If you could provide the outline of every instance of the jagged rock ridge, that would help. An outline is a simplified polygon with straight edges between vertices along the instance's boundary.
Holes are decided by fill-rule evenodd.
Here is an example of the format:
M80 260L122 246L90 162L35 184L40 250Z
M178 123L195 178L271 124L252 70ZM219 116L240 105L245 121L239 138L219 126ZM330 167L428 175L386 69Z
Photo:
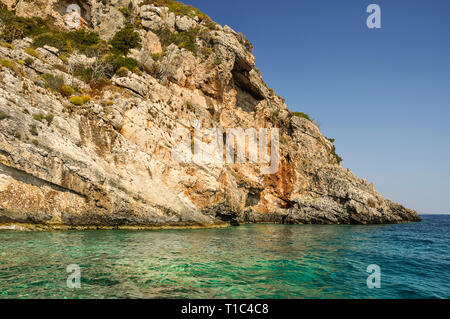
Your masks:
M201 13L169 1L32 1L2 0L8 10L15 10L16 15L29 18L38 15L63 32L69 32L65 17L67 6L75 2L80 8L84 23L79 27L99 34L104 43L110 43L116 33L130 24L138 34L141 45L131 48L124 57L138 62L135 70L108 70L97 55L49 45L38 46L35 38L43 35L20 36L3 42L0 48L0 224L7 227L42 228L96 228L119 227L130 228L218 226L241 223L273 222L278 223L362 223L394 223L420 220L416 212L385 199L366 181L360 179L339 164L332 141L324 137L314 123L289 111L283 100L267 87L255 65L251 45L243 35L214 23ZM215 164L201 165L174 162L171 151L178 142L174 132L178 126L194 129L194 123L201 123L204 128L280 128L280 163L278 173L262 176L258 164ZM81 64L88 70L101 70L107 79L99 88L96 81L88 81L72 70ZM4 19L3 34L10 29ZM58 80L62 81L56 90L52 85Z

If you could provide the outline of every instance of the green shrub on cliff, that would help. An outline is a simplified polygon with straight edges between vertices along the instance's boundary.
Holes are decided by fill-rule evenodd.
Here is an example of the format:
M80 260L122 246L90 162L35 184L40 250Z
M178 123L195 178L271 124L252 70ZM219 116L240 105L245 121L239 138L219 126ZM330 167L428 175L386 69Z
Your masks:
M71 86L67 85L62 85L60 89L60 93L64 96L69 97L73 95L75 91Z
M14 46L11 44L4 41L0 41L0 46L5 47L9 49L14 49Z
M333 145L331 152L332 154L335 158L338 164L342 164L341 163L343 160L343 158L336 153L336 147Z
M186 49L196 54L198 51L197 38L200 32L200 28L198 27L190 29L189 31L171 32L171 30L166 27L160 29L155 31L159 38L162 44L166 47L173 43L177 45L178 47Z
M7 25L3 27L2 31L1 36L6 42L11 43L15 40L18 39L22 39L24 36L23 30L20 25L14 24L10 24L12 25Z
M138 61L132 58L120 56L121 55L110 55L106 58L106 62L112 67L111 73L114 74L121 68L125 68L129 70L134 70L137 66L138 68L139 64Z
M66 32L64 37L67 41L71 42L72 46L82 52L86 51L86 49L94 46L98 44L99 44L100 40L98 33L86 31L81 29L80 30L72 31L67 33Z
M45 45L51 46L65 52L71 52L75 49L83 53L86 49L99 43L101 38L96 33L83 30L79 30L68 32L63 32L55 26L49 21L37 17L27 18L16 16L14 12L4 9L0 9L0 25L2 25L0 37L4 41L10 43L17 39L21 39L25 37L33 37L33 47L42 47Z
M151 54L151 56L154 61L158 61L161 60L162 56L163 58L163 54L161 53L155 53Z
M294 116L301 117L306 119L312 122L312 120L308 114L301 112L294 112Z
M32 37L50 31L51 27L48 22L40 18L35 17L31 18L18 17L13 12L8 10L4 8L0 8L0 25L3 25L2 31L0 34L0 38L9 43L17 39L21 39L24 37Z
M50 126L54 119L54 115L52 114L47 114L49 115L45 116L45 120L47 121L48 126Z
M61 51L71 51L71 49L67 44L67 42L62 33L58 33L48 32L50 33L45 33L38 36L33 40L33 47L37 48L38 47L42 47L46 45L49 46L56 48Z
M123 7L118 10L123 14L125 18L129 18L132 14L131 10L127 7Z
M46 45L56 48L61 51L70 53L75 50L77 50L82 53L86 53L91 48L99 44L101 40L98 34L94 32L90 32L83 30L76 30L78 31L64 32L54 31L41 34L34 38L33 43L33 47L42 47Z
M33 114L33 119L37 121L42 122L42 121L45 117L45 115L41 113L37 114Z
M185 4L177 1L171 0L147 0L140 4L143 5L147 5L149 4L162 7L169 7L169 12L173 12L176 15L183 16L183 15L187 16L191 18L195 18L197 17L202 21L208 22L212 22L210 18L205 14L198 9L190 5Z
M93 77L93 72L92 68L86 67L82 65L77 65L73 67L73 75L86 82L88 82L92 80L94 76Z
M159 29L154 31L157 35L162 45L166 47L170 45L172 42L172 32L169 28L165 27Z
M60 91L61 88L64 84L64 80L62 76L55 76L52 74L46 73L48 74L44 74L41 76L44 82L44 87L47 88L51 89L55 91Z
M0 120L3 120L9 117L7 115L5 112L1 111L0 112Z
M84 104L90 102L92 98L88 95L84 95L82 96L83 102Z
M129 70L129 69L125 67L121 67L116 73L117 76L120 77L124 77L128 76Z
M78 96L74 96L69 99L70 103L74 104L75 105L80 106L84 104L83 101L82 97Z
M31 124L30 127L29 132L32 134L30 135L37 136L38 136L38 133L36 124Z
M25 65L29 66L33 65L34 61L32 58L28 57L27 57L24 62L25 64Z
M188 31L184 32L173 33L172 42L176 44L181 48L187 49L195 54L196 54L198 50L197 39L198 33L199 35L200 28L196 27L198 28L193 28Z
M25 53L26 53L31 56L36 58L40 58L40 57L39 53L33 48L31 47L24 49Z
M116 54L121 55L127 56L130 50L134 48L141 48L141 39L138 33L130 26L126 26L115 34L113 38L111 39L110 44L112 47L112 52Z
M91 97L86 95L84 96L77 96L71 97L69 101L73 104L79 106L83 105L91 101Z
M8 59L1 59L0 62L0 68L3 67L7 68L11 70L17 74L21 73L16 63L15 62Z
M69 61L69 60L67 56L63 54L62 53L59 57L61 61L65 63L66 65Z

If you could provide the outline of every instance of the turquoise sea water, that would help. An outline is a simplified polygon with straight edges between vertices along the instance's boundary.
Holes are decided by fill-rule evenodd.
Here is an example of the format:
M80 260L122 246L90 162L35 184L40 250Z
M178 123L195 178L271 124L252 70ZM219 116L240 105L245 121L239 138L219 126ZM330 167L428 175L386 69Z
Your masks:
M96 231L30 232L0 231L0 298L450 298L450 216L425 216L422 223L376 226L252 225L220 229L148 231ZM77 263L81 269L81 289L70 290L66 285L66 266ZM368 289L366 269L371 263L381 266L381 289Z

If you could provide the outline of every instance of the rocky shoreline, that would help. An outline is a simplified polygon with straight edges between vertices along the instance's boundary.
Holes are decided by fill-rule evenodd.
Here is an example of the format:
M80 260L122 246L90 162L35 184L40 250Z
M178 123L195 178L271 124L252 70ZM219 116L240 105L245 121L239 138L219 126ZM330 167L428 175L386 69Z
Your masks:
M79 1L86 24L83 43L69 38L74 30L65 29L63 1L23 1L3 0L1 31L9 30L18 15L31 26L48 27L36 15L52 24L45 33L26 34L0 44L0 225L28 229L155 229L178 227L219 227L249 223L316 224L372 224L397 223L421 220L416 212L383 198L370 183L357 177L341 165L332 140L323 136L317 126L305 114L290 112L282 98L268 88L255 64L251 45L243 35L213 22L203 14L188 7L175 6L168 0L168 7L152 5L152 1L117 1L113 3L91 0ZM217 163L202 165L173 161L172 150L179 142L175 132L179 127L195 130L195 123L201 123L204 129L259 128L279 130L279 168L275 174L262 174L260 166L249 162L241 164ZM136 37L136 45L118 51L121 32Z

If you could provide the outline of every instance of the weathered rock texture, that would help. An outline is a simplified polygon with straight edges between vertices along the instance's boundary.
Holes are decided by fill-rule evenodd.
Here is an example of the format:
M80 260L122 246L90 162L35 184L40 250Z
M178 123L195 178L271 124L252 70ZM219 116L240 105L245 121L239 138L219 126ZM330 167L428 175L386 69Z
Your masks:
M385 199L369 184L338 164L330 141L324 137L314 123L289 111L283 100L267 87L255 65L255 60L244 37L228 27L216 26L213 31L194 19L173 14L166 8L149 5L140 6L137 0L134 6L142 20L143 49L132 54L138 56L164 51L154 31L163 26L173 30L184 31L200 26L203 31L197 42L200 49L197 55L174 44L167 47L161 59L144 61L158 71L151 74L130 74L126 77L114 77L111 84L84 106L72 106L66 97L39 86L39 75L49 73L64 76L65 82L86 89L87 85L54 66L64 64L50 48L40 50L40 58L30 56L24 51L30 39L15 41L14 48L0 47L0 59L29 61L18 65L18 72L4 66L0 71L0 111L4 115L0 122L0 224L39 228L112 227L198 227L260 222L329 224L336 223L378 224L420 220L417 213ZM174 131L178 127L192 128L199 120L205 128L280 128L280 168L275 175L262 175L257 164L180 164L172 160L171 152L177 141ZM128 1L76 1L83 9L83 13L93 29L108 39L124 24L123 17L118 8L128 5ZM20 15L29 16L38 14L45 18L51 17L58 23L63 24L61 13L67 1L25 1L1 0ZM33 114L53 115L51 123L34 119ZM87 57L75 54L69 58L91 63Z

